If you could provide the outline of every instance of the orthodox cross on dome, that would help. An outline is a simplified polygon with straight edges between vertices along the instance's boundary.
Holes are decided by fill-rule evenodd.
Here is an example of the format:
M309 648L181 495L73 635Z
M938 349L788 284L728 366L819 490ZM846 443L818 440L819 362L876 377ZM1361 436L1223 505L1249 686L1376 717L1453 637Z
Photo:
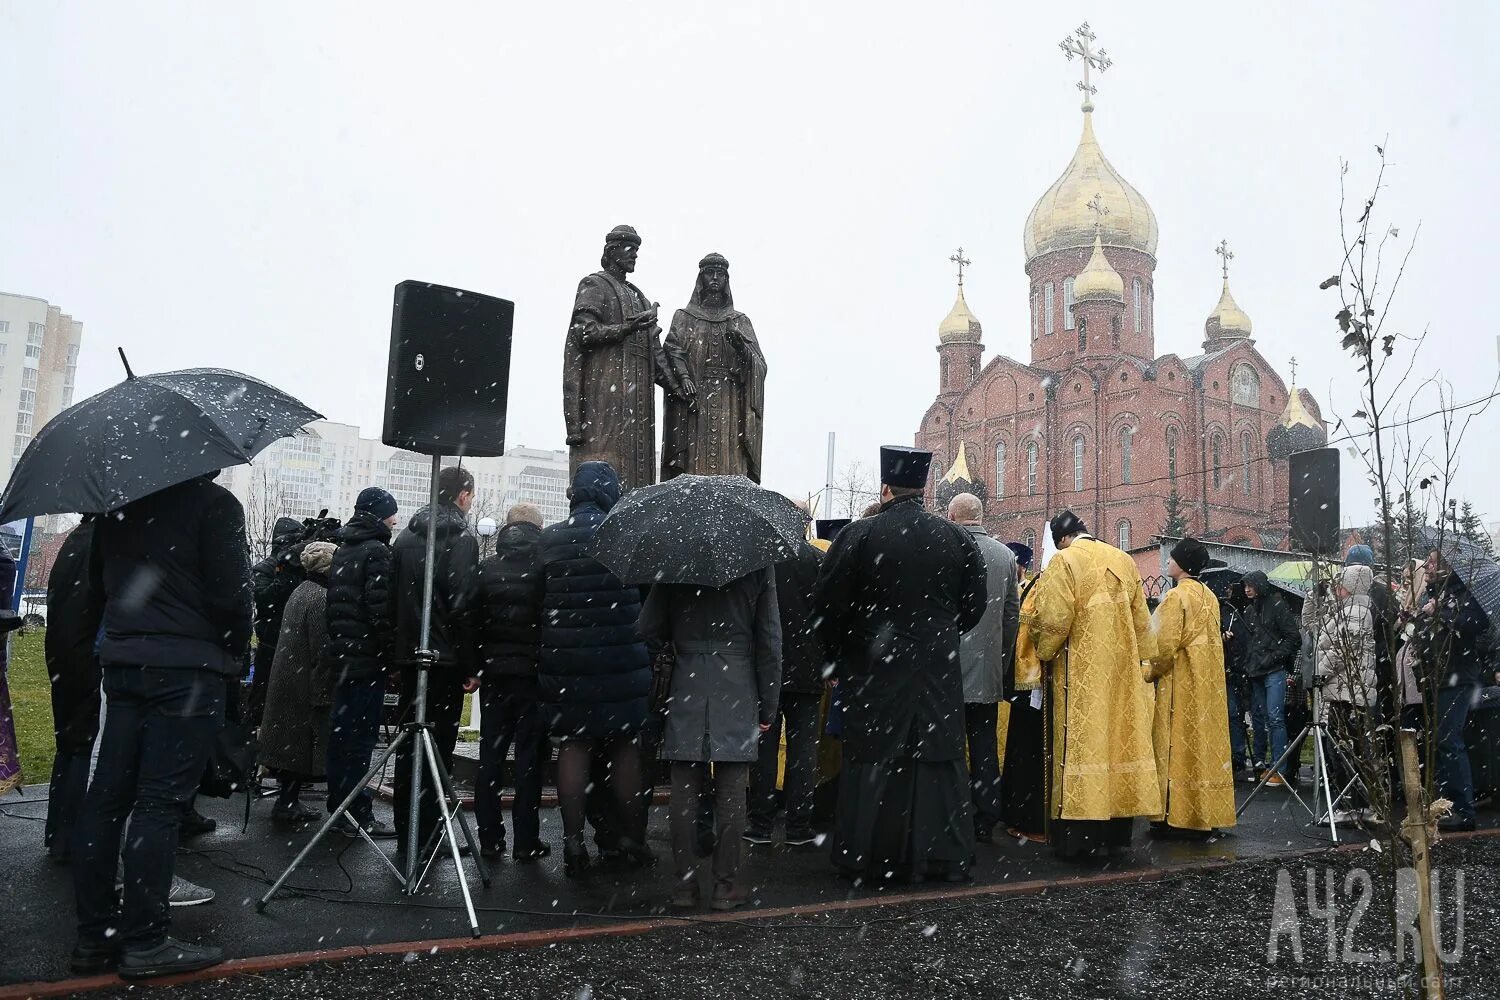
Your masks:
M1291 356L1289 364L1292 381L1292 385L1296 387L1296 379L1298 364L1297 359L1293 356Z
M961 289L963 285L963 271L965 267L971 265L973 262L965 257L963 248L960 246L954 255L950 256L949 260L957 265L958 271L958 285Z
M1097 234L1102 227L1104 216L1110 214L1110 209L1103 203L1102 192L1096 192L1092 199L1087 203L1085 207L1095 214L1096 219L1095 226Z
M1230 250L1226 239L1221 241L1215 248L1214 252L1222 257L1222 270L1224 282L1227 282L1229 261L1233 259L1234 255Z
M1059 46L1069 61L1077 57L1082 60L1083 78L1077 85L1084 95L1082 110L1090 113L1093 109L1092 97L1098 90L1090 83L1090 68L1102 73L1112 65L1112 61L1103 49L1094 50L1091 46L1096 39L1087 22L1083 22L1075 31L1060 42Z

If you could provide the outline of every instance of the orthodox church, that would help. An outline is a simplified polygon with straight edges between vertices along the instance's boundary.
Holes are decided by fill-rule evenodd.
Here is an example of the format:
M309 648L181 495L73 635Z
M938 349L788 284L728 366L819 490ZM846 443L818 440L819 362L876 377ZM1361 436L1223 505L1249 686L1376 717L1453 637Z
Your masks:
M930 495L940 502L963 489L983 496L986 524L997 537L1035 545L1046 519L1065 508L1078 512L1095 535L1128 551L1151 548L1154 535L1188 533L1227 544L1281 549L1288 538L1288 454L1324 445L1328 434L1310 393L1287 384L1255 346L1250 318L1230 293L1228 244L1221 244L1223 287L1192 350L1158 354L1153 315L1158 223L1149 202L1109 163L1095 134L1087 76L1080 138L1071 162L1030 211L1022 235L1030 289L1029 360L995 356L985 363L982 326L964 298L962 250L956 300L938 328L939 391L917 431L915 445L935 452ZM1187 335L1170 336L1184 347Z

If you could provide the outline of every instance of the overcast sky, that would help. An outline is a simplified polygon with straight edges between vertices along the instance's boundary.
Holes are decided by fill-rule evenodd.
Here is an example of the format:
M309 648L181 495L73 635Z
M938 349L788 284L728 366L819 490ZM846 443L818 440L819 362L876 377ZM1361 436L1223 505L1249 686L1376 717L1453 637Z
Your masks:
M1031 206L1070 160L1080 130L1078 71L1056 44L1085 18L1116 63L1098 82L1096 130L1108 158L1153 206L1160 225L1156 295L1158 352L1199 353L1203 320L1218 298L1218 240L1235 250L1231 282L1263 352L1281 369L1293 353L1326 414L1357 409L1320 280L1337 270L1339 157L1351 158L1351 189L1366 190L1380 141L1390 152L1386 214L1406 235L1423 226L1395 323L1404 332L1431 328L1421 370L1450 378L1461 401L1489 394L1496 378L1496 173L1497 15L1489 4L1142 4L856 3L41 3L0 0L0 289L47 298L85 323L80 396L118 379L118 345L139 371L203 365L237 368L282 386L329 416L379 434L392 285L412 277L499 295L517 302L508 441L561 448L560 352L577 278L596 269L603 233L624 221L644 236L636 281L667 313L685 303L704 252L728 255L736 304L752 317L768 358L766 485L802 494L822 484L827 431L839 433L839 462L873 460L880 443L909 443L937 388L936 328L954 298L950 254L961 243L972 260L966 297L984 325L987 354L1028 355L1022 225ZM1500 476L1492 459L1499 406L1479 417L1459 487L1500 517ZM1368 494L1344 500L1345 520L1367 520Z

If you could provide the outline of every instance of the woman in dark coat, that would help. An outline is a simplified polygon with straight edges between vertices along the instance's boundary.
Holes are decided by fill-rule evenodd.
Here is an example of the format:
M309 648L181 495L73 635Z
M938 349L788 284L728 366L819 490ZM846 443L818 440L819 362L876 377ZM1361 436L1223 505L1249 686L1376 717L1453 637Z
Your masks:
M563 820L565 873L573 877L586 873L590 862L584 843L585 801L591 763L597 758L608 763L608 781L621 823L620 855L628 863L649 864L654 860L645 846L645 808L642 799L642 760L636 737L646 719L652 679L649 654L637 630L640 607L639 590L625 585L587 552L594 535L621 492L619 477L608 463L594 461L581 464L569 491L571 517L544 530L539 544L544 590L538 669L541 697L550 732L561 740L557 769L558 797Z
M329 656L324 655L327 628L326 607L329 569L337 546L327 542L311 542L304 548L301 558L306 579L298 585L285 605L260 732L260 763L280 773L280 792L271 816L276 822L304 823L321 815L299 801L303 782L324 777L334 679Z
M652 590L641 612L640 631L646 637L671 643L675 656L661 757L672 763L671 827L678 883L671 899L674 907L695 908L699 899L696 819L703 787L712 764L715 795L715 830L713 910L730 910L744 903L746 895L736 881L745 829L749 770L758 757L760 737L777 717L782 671L782 634L774 572L764 568L718 589L681 585L658 585Z

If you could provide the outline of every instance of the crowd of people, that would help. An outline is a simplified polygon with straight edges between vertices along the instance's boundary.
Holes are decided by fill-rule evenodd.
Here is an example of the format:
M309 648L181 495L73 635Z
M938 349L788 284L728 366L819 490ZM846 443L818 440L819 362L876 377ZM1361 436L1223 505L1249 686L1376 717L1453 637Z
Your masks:
M366 783L388 686L399 689L399 717L411 715L420 667L430 664L425 703L437 749L451 768L465 694L477 691L482 714L474 808L481 855L532 864L551 855L539 816L544 776L555 745L563 872L569 877L656 865L645 831L659 761L670 783L671 906L730 910L746 902L745 847L773 843L779 814L788 849L828 844L836 872L855 881L968 879L976 848L1001 830L1073 857L1126 847L1139 816L1161 835L1201 836L1235 825L1235 777L1296 780L1288 745L1289 677L1305 647L1334 704L1357 726L1382 629L1407 637L1403 665L1418 673L1438 630L1473 646L1483 617L1436 559L1397 602L1357 550L1328 596L1307 602L1302 621L1259 573L1222 603L1201 580L1211 561L1203 544L1186 538L1171 553L1172 588L1151 613L1134 561L1065 511L1050 523L1056 553L1039 573L1029 547L989 536L980 498L961 493L940 517L922 505L931 454L896 447L881 449L881 503L855 522L817 522L816 536L785 558L718 588L671 584L629 587L592 555L591 541L622 494L619 476L606 462L583 462L570 484L570 517L546 528L535 505L513 505L487 557L467 522L475 481L461 466L440 471L436 506L415 511L396 537L397 501L377 486L363 490L347 523L284 521L266 560L251 568L241 505L209 476L169 488L80 526L59 555L48 597L55 616L47 638L60 752L47 828L48 849L75 869L80 930L72 968L142 978L201 968L222 958L219 949L168 936L178 835L205 824L192 803L225 714L258 729L259 763L277 782L271 821L302 829L348 802L340 833L395 839L397 860L407 861L411 743L396 756L394 826L377 817ZM1474 822L1461 736L1474 650L1457 647L1438 699L1438 778L1460 821ZM837 733L841 755L831 838L815 817L825 737ZM439 835L438 791L425 781L415 835L424 857ZM419 650L428 543L435 557L429 658ZM101 682L107 708L96 772L88 779ZM307 785L326 781L326 813L302 801ZM254 675L241 708L242 665L254 659ZM509 831L500 806L505 787L514 787ZM1349 609L1328 625L1328 601Z

